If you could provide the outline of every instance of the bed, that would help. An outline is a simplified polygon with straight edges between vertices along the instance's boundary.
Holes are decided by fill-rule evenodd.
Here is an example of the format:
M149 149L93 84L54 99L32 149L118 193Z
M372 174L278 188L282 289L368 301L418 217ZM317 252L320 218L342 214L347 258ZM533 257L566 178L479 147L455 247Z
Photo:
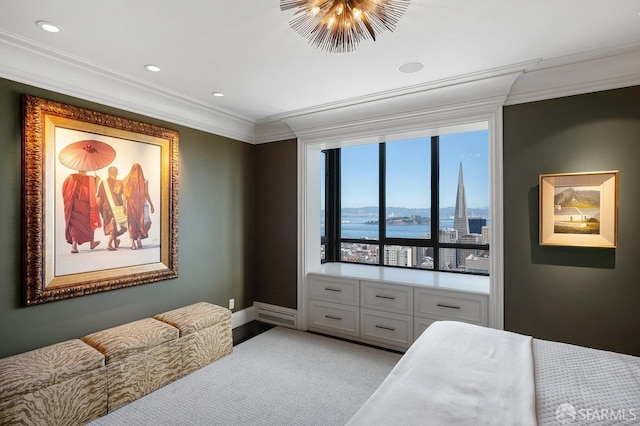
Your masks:
M552 425L571 424L605 425L610 424L640 424L640 358L627 355L536 339L529 336L457 322L440 321L431 325L413 344L379 387L349 422L349 426L368 425Z

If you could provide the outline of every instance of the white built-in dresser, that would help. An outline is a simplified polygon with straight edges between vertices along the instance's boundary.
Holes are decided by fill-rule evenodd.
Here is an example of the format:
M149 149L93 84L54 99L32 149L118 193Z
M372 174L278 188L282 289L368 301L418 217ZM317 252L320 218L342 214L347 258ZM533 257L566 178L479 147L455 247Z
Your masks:
M309 330L396 350L405 351L433 321L444 320L461 321L484 326L488 326L489 276L482 276L342 263L325 263L318 271L307 273L308 299L308 326Z

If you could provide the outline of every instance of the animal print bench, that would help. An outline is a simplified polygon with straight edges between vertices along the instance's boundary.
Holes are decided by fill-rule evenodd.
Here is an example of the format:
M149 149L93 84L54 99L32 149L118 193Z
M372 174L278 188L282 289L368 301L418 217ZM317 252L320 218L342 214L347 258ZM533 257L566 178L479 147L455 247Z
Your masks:
M157 315L154 318L176 327L180 332L183 374L188 374L232 352L233 346L231 323L231 311L225 308L205 302L201 302Z
M182 369L178 331L175 327L151 318L147 318L94 333L82 338L84 342L101 352L105 356L108 385L108 412L113 411L143 396L168 384L181 376Z
M20 354L0 359L0 425L80 425L91 421L107 413L107 376L105 366L105 357L98 351L78 339L74 339Z

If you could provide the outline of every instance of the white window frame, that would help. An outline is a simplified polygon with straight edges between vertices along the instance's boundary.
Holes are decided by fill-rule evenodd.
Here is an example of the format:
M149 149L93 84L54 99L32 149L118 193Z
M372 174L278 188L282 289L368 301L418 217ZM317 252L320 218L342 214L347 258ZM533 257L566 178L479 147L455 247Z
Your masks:
M475 103L453 109L438 109L401 115L381 126L376 126L372 133L371 126L360 125L356 122L349 126L316 130L298 136L298 271L297 292L299 329L307 330L307 298L306 273L319 271L320 266L320 193L320 152L325 149L382 142L417 137L423 137L488 128L489 144L489 189L491 232L490 284L489 307L489 327L504 329L504 282L503 217L503 159L502 112L503 98L487 102Z

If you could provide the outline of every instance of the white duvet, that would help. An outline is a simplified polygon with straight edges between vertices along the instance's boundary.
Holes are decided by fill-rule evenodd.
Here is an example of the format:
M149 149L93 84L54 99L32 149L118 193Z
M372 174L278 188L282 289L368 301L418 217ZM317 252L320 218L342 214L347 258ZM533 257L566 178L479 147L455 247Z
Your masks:
M534 369L531 337L457 322L440 321L431 325L409 349L382 384L349 422L349 426L364 425L528 425L536 425Z

